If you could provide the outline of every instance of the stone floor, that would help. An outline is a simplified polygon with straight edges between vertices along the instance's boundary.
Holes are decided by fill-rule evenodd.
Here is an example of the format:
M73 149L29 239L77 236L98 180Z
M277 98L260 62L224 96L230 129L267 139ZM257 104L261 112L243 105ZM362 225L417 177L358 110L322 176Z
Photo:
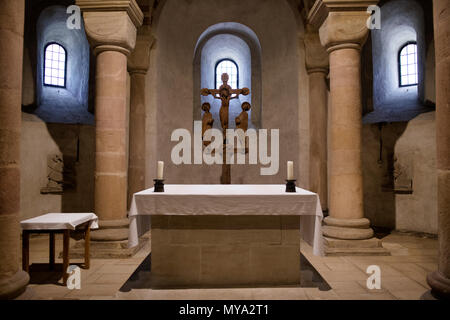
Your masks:
M234 300L264 300L268 299L297 300L348 299L367 300L386 299L390 300L401 299L419 299L423 296L429 298L429 287L426 282L426 274L437 269L437 240L410 234L394 233L383 238L383 245L391 251L391 256L357 256L335 257L319 257L312 255L312 248L302 241L301 248L302 253L331 288L306 286L281 288L251 288L152 290L146 283L143 276L141 280L132 278L144 265L143 261L150 255L150 243L142 248L134 257L127 259L91 259L91 268L87 270L81 269L81 290L70 290L61 284L60 274L48 272L48 236L40 235L30 239L31 282L27 289L18 299L112 299L191 300L213 300L217 299ZM370 290L365 286L369 275L365 272L369 265L378 265L381 270L381 289ZM62 249L62 239L57 237L56 246L57 253ZM83 260L71 260L71 264L81 263ZM56 263L62 263L61 259L57 259Z

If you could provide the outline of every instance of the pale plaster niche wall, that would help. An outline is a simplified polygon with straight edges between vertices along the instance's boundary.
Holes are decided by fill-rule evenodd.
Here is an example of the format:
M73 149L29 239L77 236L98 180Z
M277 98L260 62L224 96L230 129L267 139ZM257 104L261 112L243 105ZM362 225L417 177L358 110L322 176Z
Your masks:
M200 105L204 102L210 102L213 109L220 109L220 104L219 100L213 101L212 97L199 97L198 93L201 88L214 88L215 84L214 75L214 68L217 61L228 58L235 61L238 65L240 77L239 86L250 88L250 96L240 96L239 100L232 100L230 107L230 119L234 119L241 111L240 105L246 101L251 103L252 107L249 113L249 124L250 128L260 128L261 122L262 97L261 88L261 44L256 34L249 28L245 25L233 22L225 22L216 24L207 28L199 38L195 49L194 58L194 120L200 120ZM215 127L220 128L220 122L215 121ZM235 127L232 120L230 129ZM219 119L216 114L215 119Z
M435 112L429 112L420 115L408 122L386 123L381 126L377 124L367 124L363 126L363 150L362 154L364 181L364 202L365 216L370 219L372 224L379 227L437 234L437 192L436 167L435 156L436 152L435 131ZM393 189L394 170L400 165L409 174L413 184L411 194L403 194L395 193ZM383 142L382 157L380 163L380 134Z
M239 88L248 87L252 93L251 72L251 57L250 50L246 42L237 36L226 34L221 34L215 36L208 40L203 48L201 55L201 64L200 68L201 80L201 88L215 88L215 68L217 63L221 60L226 59L230 59L235 62L238 68L238 74ZM194 117L197 121L202 119L197 115L202 103L209 102L211 105L211 112L215 121L214 128L221 129L219 113L221 105L221 101L210 96L204 97L202 95L200 104L194 104ZM252 103L251 94L247 96L241 96L237 99L230 101L229 114L231 120L237 117L241 112L241 104L245 101ZM257 105L252 105L252 109L249 113L249 128L253 127L253 109L260 107ZM235 122L230 120L228 128L235 128ZM195 93L199 90L194 90L194 97L199 95Z
M94 212L94 184L95 150L95 127L89 125L49 124L42 121L34 115L22 113L21 146L21 219L29 218L51 212ZM76 157L78 144L78 160L75 165L76 189L66 191L62 194L41 194L41 188L47 184L47 156L56 153L62 157Z
M426 79L425 75L427 62L427 52L425 36L425 20L422 6L416 0L392 0L381 6L382 28L371 30L373 65L373 105L374 111L364 117L364 123L372 123L386 121L408 121L422 112L431 111L424 106ZM414 86L400 87L399 82L398 54L400 50L408 42L416 42L418 53L418 71L419 77L418 85ZM433 75L429 74L427 78Z
M150 92L156 97L150 97L149 115L155 114L156 140L153 145L148 144L148 154L154 153L156 159L166 161L165 176L167 183L220 183L221 165L173 165L171 159L171 150L176 143L169 140L174 129L181 128L192 130L193 116L192 107L194 100L193 58L198 39L207 28L221 22L234 22L242 24L253 30L261 44L262 106L261 124L264 129L280 129L280 164L278 174L274 176L260 176L260 165L252 166L232 166L232 183L283 183L286 176L286 160L296 161L296 176L298 177L299 167L309 165L299 163L299 126L298 122L299 102L304 100L299 100L299 85L307 86L307 83L299 84L299 65L305 62L299 61L298 26L292 10L286 1L267 0L262 2L257 0L239 1L235 0L229 1L218 0L180 1L168 0L164 7L154 29L156 41L155 52L154 79L149 81L152 85ZM155 176L154 164L149 164L147 171L147 184L151 184L152 180ZM152 130L149 126L147 134L150 139ZM308 149L301 152L308 153Z
M37 106L33 113L46 122L69 123L75 123L94 124L94 115L88 111L89 87L89 71L90 57L89 44L86 37L83 23L80 30L72 30L67 28L66 22L69 16L66 12L66 7L62 6L50 6L42 11L37 22L36 28L37 44L36 56L37 60L36 67L36 90ZM44 51L47 43L55 42L61 45L66 49L67 55L66 86L65 88L47 86L43 85ZM24 105L32 99L28 95L24 94ZM25 90L30 88L29 81L25 81ZM29 76L28 72L24 79L28 79Z

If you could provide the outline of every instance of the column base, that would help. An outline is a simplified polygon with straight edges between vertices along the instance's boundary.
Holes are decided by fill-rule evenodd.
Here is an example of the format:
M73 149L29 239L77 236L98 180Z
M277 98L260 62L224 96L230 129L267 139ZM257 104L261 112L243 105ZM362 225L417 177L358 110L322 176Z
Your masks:
M370 222L367 218L357 219L338 219L331 217L327 217L323 220L325 224L322 229L323 231L325 255L332 255L336 256L343 255L390 255L389 251L382 247L382 240L373 237L374 233L370 226Z
M324 237L324 251L326 256L386 256L391 254L387 249L383 248L381 239L373 238L361 240L343 240Z
M442 275L439 271L436 271L429 274L428 274L427 278L427 282L428 284L431 288L431 294L435 297L439 299L443 299L450 300L450 279Z
M128 235L129 221L128 219L121 219L117 220L99 220L99 229L96 230L92 230L91 235L91 241L97 241L101 242L110 241L123 241L128 239Z
M0 300L9 299L14 299L25 291L26 287L28 284L30 279L29 274L22 270L20 270L11 277L4 279L0 279Z

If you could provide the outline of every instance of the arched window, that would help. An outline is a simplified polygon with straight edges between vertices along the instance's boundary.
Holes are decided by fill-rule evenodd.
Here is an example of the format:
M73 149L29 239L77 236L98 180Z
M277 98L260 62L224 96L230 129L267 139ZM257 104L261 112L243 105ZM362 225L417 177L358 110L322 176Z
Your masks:
M229 79L228 84L231 88L236 89L238 88L239 82L238 71L238 67L236 63L232 60L228 59L224 59L217 62L215 70L216 85L216 89L221 88L219 87L223 84L221 77L223 73L227 73L229 75Z
M44 52L44 85L51 86L62 87L66 87L66 66L67 58L66 50L60 45L56 43L50 43L46 45Z
M401 87L405 86L418 85L418 72L417 49L417 44L414 42L409 42L404 45L400 50L399 55L399 83Z

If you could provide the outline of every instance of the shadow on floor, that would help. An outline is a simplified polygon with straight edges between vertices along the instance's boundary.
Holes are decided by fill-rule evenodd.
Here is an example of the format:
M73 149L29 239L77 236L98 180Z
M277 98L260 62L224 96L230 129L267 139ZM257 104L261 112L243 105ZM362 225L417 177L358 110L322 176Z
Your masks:
M51 284L62 285L62 281L60 281L62 277L62 264L55 264L53 270L50 270L49 264L45 263L34 263L30 265L29 273L30 277L30 284Z
M151 252L143 261L119 290L121 292L128 292L134 289L151 289ZM300 265L301 273L301 283L300 287L311 288L317 288L321 291L327 291L331 289L329 285L306 258L302 253L300 262L301 261Z
M53 284L57 285L64 286L62 282L63 268L61 263L55 263L53 269L50 269L50 265L47 263L34 263L30 265L29 273L30 279L30 284ZM83 263L71 263L71 265L75 265L83 269Z
M382 227L375 226L371 226L374 232L374 237L376 237L378 239L382 239L392 233L392 228Z

